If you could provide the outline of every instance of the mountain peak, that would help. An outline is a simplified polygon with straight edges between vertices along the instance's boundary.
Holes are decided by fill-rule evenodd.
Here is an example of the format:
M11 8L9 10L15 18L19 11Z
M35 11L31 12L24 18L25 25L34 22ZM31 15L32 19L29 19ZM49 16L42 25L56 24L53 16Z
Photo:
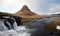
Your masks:
M20 11L30 11L30 10L27 5L24 5Z
M37 15L29 9L25 4L20 11L19 9L19 11L15 14L19 15L23 15L26 16L24 15L28 16L29 14L29 16L33 15Z
M24 5L22 9L29 9L27 5Z

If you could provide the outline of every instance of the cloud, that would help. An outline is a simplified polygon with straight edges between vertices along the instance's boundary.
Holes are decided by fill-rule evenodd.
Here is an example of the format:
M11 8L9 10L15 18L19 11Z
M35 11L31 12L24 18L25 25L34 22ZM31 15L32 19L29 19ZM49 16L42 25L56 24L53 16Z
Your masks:
M23 5L27 5L32 11L38 14L39 13L40 14L44 14L42 12L44 12L42 10L42 7L45 7L43 6L44 4L47 0L0 0L0 11L10 12L8 13L13 12L14 12L14 13L21 9ZM40 11L42 11L41 13Z
M0 11L10 13L14 13L21 9L24 4L25 4L25 0L0 0Z
M0 2L0 7L6 7L13 4L14 3L13 0L3 0L1 1Z
M13 5L14 6L20 6L24 4L25 4L25 0L4 0L0 1L0 7L5 7Z
M0 7L8 7L8 6L12 6L12 5L18 7L18 8L21 8L23 5L28 5L29 7L31 7L32 9L34 8L37 8L38 4L41 4L43 1L42 0L2 0L2 1L0 1ZM39 5L39 6L41 6ZM32 7L34 7L32 8Z
M60 13L60 4L57 4L55 5L51 8L49 9L49 13L51 14L55 13L53 14Z

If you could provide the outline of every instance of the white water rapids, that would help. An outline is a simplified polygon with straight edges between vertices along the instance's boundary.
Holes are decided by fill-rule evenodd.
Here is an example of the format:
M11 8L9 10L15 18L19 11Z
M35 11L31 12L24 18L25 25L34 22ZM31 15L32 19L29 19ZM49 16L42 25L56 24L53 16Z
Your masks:
M32 35L25 30L28 30L24 27L26 26L22 26L18 28L16 30L12 30L12 29L7 31L3 31L1 32L0 30L0 36L28 36ZM19 30L19 28L20 28L20 29Z
M28 32L32 32L36 30L34 29L27 29L26 26L17 26L17 23L14 21L13 27L11 27L10 23L7 21L6 21L11 29L9 30L8 31L8 27L5 26L4 21L5 20L0 19L0 36L31 36L31 33ZM13 28L14 26L14 29L11 28Z

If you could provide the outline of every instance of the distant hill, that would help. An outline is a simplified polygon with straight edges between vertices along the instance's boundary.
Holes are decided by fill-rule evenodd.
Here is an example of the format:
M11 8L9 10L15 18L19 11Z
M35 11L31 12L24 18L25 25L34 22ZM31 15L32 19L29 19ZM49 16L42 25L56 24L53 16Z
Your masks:
M60 17L60 14L53 14L50 16L55 17Z
M5 15L3 16L7 15L12 16L14 15L9 13L0 12L0 15Z
M0 12L0 16L11 16L20 17L13 14L8 13Z

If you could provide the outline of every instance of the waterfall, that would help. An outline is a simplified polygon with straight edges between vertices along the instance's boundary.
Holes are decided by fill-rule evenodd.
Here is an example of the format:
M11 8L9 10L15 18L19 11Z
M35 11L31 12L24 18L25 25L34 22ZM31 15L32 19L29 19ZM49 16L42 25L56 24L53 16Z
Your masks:
M1 20L0 18L0 31L5 31L9 29L4 25L4 20Z
M1 19L0 20L0 36L31 36L31 33L28 32L32 32L32 29L27 29L26 26L21 25L23 26L17 26L17 23L14 18L10 18L8 16L7 19ZM7 20L8 18L11 19L13 19L15 21L13 22L12 20L10 21L14 24L12 24ZM5 16L5 18L6 18L6 17ZM13 26L13 27L12 28L12 26ZM9 30L9 28L10 28L10 29Z

